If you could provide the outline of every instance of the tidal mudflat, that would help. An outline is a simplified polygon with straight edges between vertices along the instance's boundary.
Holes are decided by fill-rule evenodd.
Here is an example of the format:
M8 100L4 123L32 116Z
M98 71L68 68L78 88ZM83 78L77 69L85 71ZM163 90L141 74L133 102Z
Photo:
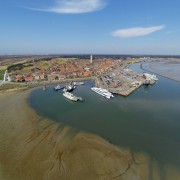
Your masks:
M147 62L142 64L142 69L155 73L168 78L176 81L180 82L180 61L159 61L161 62L156 61L154 62Z
M1 179L15 180L24 179L71 179L96 179L131 179L135 178L142 179L147 179L151 176L159 176L158 171L158 167L154 174L151 174L148 161L152 163L149 157L143 153L133 153L128 149L121 149L111 144L104 140L99 136L76 131L72 128L68 126L63 126L50 120L38 116L27 104L27 92L22 92L20 93L13 93L1 94L0 99L1 116L0 127L0 175Z

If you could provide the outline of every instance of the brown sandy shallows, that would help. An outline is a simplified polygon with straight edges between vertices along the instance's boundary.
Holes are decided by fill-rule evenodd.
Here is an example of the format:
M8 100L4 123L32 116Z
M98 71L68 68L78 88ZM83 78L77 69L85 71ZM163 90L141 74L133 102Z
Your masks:
M180 61L170 61L166 60L168 61L162 61L158 63L154 62L151 63L147 62L144 64L142 64L141 69L143 69L143 70L158 74L159 75L175 81L180 82Z
M162 174L166 175L166 180L170 177L171 180L175 180L180 176L177 171L167 171L163 173L160 169L157 162L153 161L150 157L142 153L133 153L132 151L118 148L99 137L95 135L80 132L76 132L73 128L60 125L53 122L51 120L43 119L36 114L26 103L28 92L13 92L9 93L0 94L0 175L0 179L5 180L54 180L58 179L63 180L109 180L113 179L124 180L152 180L150 179L162 180Z

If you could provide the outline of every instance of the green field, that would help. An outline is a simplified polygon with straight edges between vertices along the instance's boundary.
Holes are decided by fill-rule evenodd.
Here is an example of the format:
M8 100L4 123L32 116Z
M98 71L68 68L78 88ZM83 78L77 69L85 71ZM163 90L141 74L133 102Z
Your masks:
M4 70L0 70L0 80L3 80L4 76L5 68Z

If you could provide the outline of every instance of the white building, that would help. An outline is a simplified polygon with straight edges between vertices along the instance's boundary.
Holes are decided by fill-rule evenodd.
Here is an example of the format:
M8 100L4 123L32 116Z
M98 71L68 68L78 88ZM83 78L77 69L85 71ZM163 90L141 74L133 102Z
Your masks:
M93 59L93 55L91 53L90 58L90 63L92 63Z

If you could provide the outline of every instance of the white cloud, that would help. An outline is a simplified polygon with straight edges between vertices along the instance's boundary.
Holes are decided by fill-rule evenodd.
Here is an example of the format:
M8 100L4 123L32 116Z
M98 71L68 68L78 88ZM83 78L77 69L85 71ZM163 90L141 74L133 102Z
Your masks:
M34 10L50 12L66 14L73 14L86 13L96 11L103 9L106 5L105 0L56 0L55 3L56 4L52 7L44 9L31 9Z
M162 29L165 28L165 25L161 25L159 26L155 26L143 28L144 27L136 27L127 29L123 29L117 30L113 32L112 31L112 36L117 37L124 38L128 37L132 37L145 36L157 31Z

